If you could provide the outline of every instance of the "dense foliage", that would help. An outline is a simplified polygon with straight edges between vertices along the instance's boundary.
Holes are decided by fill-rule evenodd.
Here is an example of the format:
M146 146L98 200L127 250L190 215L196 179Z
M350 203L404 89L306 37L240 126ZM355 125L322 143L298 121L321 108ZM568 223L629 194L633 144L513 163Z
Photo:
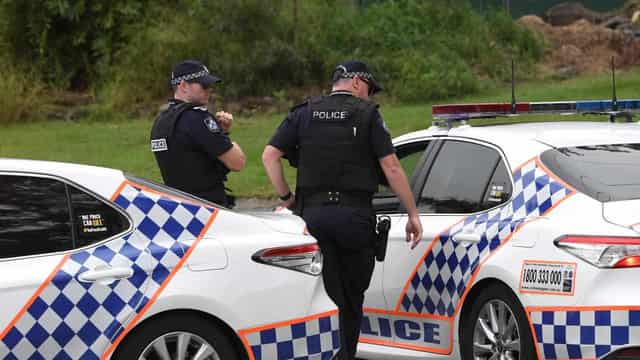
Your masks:
M100 102L118 109L167 96L167 78L173 64L184 58L200 59L225 80L219 91L228 97L280 94L290 88L311 85L326 86L335 63L350 58L359 58L369 63L391 97L406 101L426 100L470 93L481 87L484 80L503 80L508 77L510 60L513 56L523 68L541 58L542 48L532 35L520 27L506 14L499 12L478 13L464 0L383 0L360 2L347 2L340 0L228 0L122 0L102 1L80 0L0 0L0 49L8 62L20 71L27 72L49 87L94 92Z

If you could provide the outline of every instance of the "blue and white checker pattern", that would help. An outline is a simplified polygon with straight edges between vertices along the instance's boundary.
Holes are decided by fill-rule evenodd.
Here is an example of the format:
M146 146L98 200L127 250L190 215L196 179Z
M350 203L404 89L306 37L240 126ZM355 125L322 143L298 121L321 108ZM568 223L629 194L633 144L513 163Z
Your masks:
M245 335L247 341L251 348L255 360L330 360L340 347L338 313L310 320L250 333Z
M119 336L128 322L143 309L149 300L159 289L168 276L203 230L215 209L177 201L127 184L114 201L127 211L134 220L135 231L131 234L90 249L72 254L41 293L14 326L0 342L0 359L99 359L103 353ZM96 283L85 283L78 281L77 276L87 270L106 266L131 268L134 272L130 278L103 285Z
M512 201L501 207L485 212L469 216L446 231L436 239L431 250L424 259L423 263L412 277L406 292L401 295L401 307L408 312L435 314L450 317L454 315L457 306L466 289L473 274L478 268L479 264L484 260L515 232L518 226L525 222L528 218L543 215L559 202L573 194L573 190L556 181L532 160L513 173L514 181ZM481 235L481 241L472 245L463 245L452 240L453 235L461 232L472 232Z
M560 311L530 311L530 318L533 324L535 340L541 358L550 360L561 359L595 359L619 348L631 345L640 346L640 310L618 310Z

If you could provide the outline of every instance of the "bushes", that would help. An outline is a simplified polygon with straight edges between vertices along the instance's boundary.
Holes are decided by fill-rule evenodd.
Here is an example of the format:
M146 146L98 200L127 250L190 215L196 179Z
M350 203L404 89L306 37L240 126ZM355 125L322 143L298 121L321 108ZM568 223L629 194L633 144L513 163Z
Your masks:
M33 76L23 70L18 69L7 61L0 59L0 66L3 70L3 77L0 83L0 118L0 124L6 124L12 122L20 121L39 113L45 100L42 98L43 90L43 85Z
M133 23L143 16L150 0L120 0L102 1L80 0L3 0L0 4L0 12L4 17L5 28L2 35L17 63L27 63L33 65L46 82L62 88L85 89L99 76L100 72L111 65L113 53L126 43L125 31L127 26Z
M166 96L169 92L168 77L173 65L181 59L191 58L200 59L225 80L217 91L228 97L281 94L284 89L310 85L328 87L332 69L340 61L357 57L369 63L391 97L406 101L421 101L471 93L484 85L479 79L505 80L510 76L509 59L514 56L522 69L540 58L543 50L534 37L503 13L481 14L474 12L466 0L388 0L366 1L367 6L361 7L339 0L297 0L297 19L293 17L295 0L238 0L230 1L208 0L114 0L109 2L84 0L0 0L0 37L16 63L27 64L34 68L44 82L55 87L95 90L99 103L110 108L129 111L141 104Z

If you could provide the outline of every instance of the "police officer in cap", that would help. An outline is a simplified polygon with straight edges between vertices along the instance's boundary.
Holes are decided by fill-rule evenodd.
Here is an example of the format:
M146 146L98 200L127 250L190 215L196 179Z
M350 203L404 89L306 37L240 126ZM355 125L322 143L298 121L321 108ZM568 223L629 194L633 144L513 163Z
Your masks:
M326 291L339 308L339 315L341 348L335 359L354 359L363 315L364 292L368 288L374 267L374 255L375 217L371 206L372 194L377 191L380 169L408 212L409 217L406 229L406 238L413 249L422 238L422 228L407 178L395 153L390 137L375 103L369 101L369 97L382 89L364 63L357 61L348 61L337 66L333 76L333 89L329 96L315 97L291 109L264 150L262 159L267 173L284 206L290 207L295 203L298 211L306 222L308 230L317 240L323 254L323 279ZM281 160L284 156L297 168L297 192L293 194L284 177Z
M231 141L229 133L234 118L231 114L220 111L213 115L207 109L211 86L222 80L211 74L201 62L193 60L187 60L175 65L170 80L174 93L174 98L169 101L169 107L156 118L151 131L151 149L155 156L165 184L229 208L234 205L233 197L226 194L224 184L228 171L241 171L245 165L245 156L239 145Z

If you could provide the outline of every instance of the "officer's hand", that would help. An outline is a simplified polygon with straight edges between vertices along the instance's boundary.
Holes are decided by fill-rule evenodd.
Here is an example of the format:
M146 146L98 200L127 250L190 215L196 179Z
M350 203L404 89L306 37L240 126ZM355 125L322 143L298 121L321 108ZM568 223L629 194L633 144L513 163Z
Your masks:
M223 129L224 131L228 132L230 129L232 125L233 121L233 115L229 113L222 111L218 111L215 115L216 118L218 122Z
M419 216L411 216L408 220L406 227L406 241L411 243L410 249L414 249L421 240L422 238L422 227Z
M292 192L292 196L287 200L282 202L281 206L294 211L296 199L295 194L295 193Z

